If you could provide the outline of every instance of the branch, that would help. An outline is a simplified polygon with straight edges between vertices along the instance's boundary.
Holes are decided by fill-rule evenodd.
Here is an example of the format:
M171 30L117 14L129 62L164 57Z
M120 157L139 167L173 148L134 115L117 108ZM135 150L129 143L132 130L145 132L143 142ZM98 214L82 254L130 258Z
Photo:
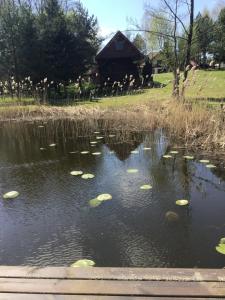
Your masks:
M142 32L154 34L161 37L165 37L169 38L174 39L174 35L172 35L160 32L148 30L142 29L132 29L130 30L126 30L124 31L137 32ZM187 38L180 36L176 36L176 38L181 39L187 41Z
M188 35L188 32L184 24L177 14L178 13L175 13L167 1L168 0L163 0L166 5L172 14L174 15L175 19L177 19L179 21L183 28L186 34Z

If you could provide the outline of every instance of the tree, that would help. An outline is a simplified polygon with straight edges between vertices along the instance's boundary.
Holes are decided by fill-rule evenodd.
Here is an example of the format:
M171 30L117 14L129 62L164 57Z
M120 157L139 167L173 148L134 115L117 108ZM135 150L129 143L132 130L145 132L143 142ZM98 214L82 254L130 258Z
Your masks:
M220 12L218 18L218 19L215 24L214 31L214 35L215 39L212 46L212 50L214 57L214 58L219 64L220 67L221 62L225 62L225 8L222 8Z
M146 43L144 39L141 34L137 33L134 38L133 40L133 44L144 54L146 54L147 50L146 47Z

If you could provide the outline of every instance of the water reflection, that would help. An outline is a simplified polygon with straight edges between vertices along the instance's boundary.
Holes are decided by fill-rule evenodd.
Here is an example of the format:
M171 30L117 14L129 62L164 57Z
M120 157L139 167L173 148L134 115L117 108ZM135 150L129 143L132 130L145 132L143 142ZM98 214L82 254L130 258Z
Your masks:
M94 260L98 266L187 267L225 267L224 256L214 251L219 239L225 235L225 173L216 160L218 167L214 170L210 170L197 160L184 160L185 149L180 148L178 154L167 160L161 157L172 149L169 142L161 131L157 131L153 134L117 131L115 137L109 137L110 132L104 130L98 122L88 123L65 121L50 121L39 128L40 122L28 123L12 123L2 124L0 131L0 194L12 190L18 190L21 196L11 201L0 200L0 265L69 265L77 259L86 258ZM106 201L96 208L90 208L88 201L103 193L110 193L114 198L110 201ZM94 179L86 180L69 174L73 170L81 170L86 173L96 174ZM170 222L164 217L169 210L180 216L177 222ZM189 207L179 207L174 204L177 199L190 199ZM104 138L92 148L90 142L97 140L94 131L99 131ZM152 184L153 190L139 190L142 184ZM126 173L129 168L139 169L139 173L131 174ZM102 152L99 156L91 155L91 152ZM90 154L83 155L79 152L89 150ZM145 151L143 147L150 147L152 150ZM56 143L56 147L48 147L52 143ZM138 150L137 154L131 154L132 150ZM47 150L41 151L41 146Z

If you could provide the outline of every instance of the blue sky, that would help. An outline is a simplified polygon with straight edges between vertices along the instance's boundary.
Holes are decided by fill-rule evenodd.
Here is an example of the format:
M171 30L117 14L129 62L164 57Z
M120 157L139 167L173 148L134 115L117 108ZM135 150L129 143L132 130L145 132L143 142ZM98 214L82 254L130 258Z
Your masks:
M80 0L83 4L88 10L90 14L94 14L98 19L102 35L105 36L112 32L119 30L125 30L127 27L127 18L131 17L132 18L140 21L143 15L143 7L147 0ZM215 6L218 0L195 0L195 13L204 10L204 8L210 9ZM151 0L147 2L157 4L158 0Z

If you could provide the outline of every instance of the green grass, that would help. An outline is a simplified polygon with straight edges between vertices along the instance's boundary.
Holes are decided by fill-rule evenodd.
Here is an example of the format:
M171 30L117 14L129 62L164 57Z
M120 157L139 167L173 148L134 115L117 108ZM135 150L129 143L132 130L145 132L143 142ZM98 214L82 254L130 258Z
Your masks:
M82 101L75 104L77 105L92 106L109 107L113 107L117 108L119 106L134 105L148 102L153 100L162 101L171 98L172 90L172 85L173 77L172 73L162 73L153 75L154 81L166 86L159 88L146 89L139 93L131 95L118 96L114 97L107 97L101 98L96 101ZM207 99L218 99L225 98L225 71L209 71L197 70L194 75L190 72L189 74L190 86L187 87L186 92L186 97L194 100L203 98ZM16 102L20 102L15 99L7 98L0 98L0 104L6 104ZM32 103L33 99L29 98L21 99L21 102ZM212 106L216 105L220 102L216 102Z

